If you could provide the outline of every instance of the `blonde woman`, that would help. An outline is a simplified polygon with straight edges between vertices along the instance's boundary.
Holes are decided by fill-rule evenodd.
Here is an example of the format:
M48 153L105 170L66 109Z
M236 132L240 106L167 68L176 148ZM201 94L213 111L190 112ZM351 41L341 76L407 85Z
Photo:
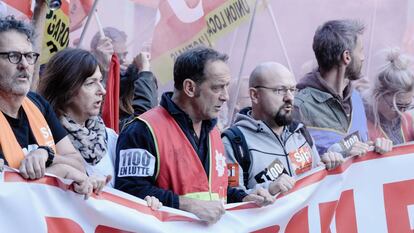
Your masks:
M409 66L410 59L405 55L401 54L398 49L391 49L386 52L386 62L374 80L370 90L365 93L365 105L368 123L369 139L374 139L380 137L384 137L390 139L395 144L400 144L414 140L414 132L412 115L406 112L413 108L414 84L414 75Z

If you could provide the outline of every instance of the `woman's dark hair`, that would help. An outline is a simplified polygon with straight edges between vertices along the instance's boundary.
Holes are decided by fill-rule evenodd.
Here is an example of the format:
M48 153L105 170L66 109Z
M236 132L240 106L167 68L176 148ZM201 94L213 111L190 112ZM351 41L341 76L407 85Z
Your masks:
M125 76L121 76L120 83L120 95L119 104L120 116L123 115L132 115L134 114L134 110L132 104L132 103L134 96L134 83L138 77L135 74L139 72L135 65L129 65L125 74Z
M94 74L98 65L96 58L88 51L80 49L68 48L58 52L48 62L42 75L38 91L41 95L47 99L59 117L63 115L65 107L67 106L71 98L76 95L86 79Z
M124 76L121 75L120 82L120 95L119 104L120 116L130 116L136 113L147 109L134 109L133 105L133 101L137 93L142 93L142 95L147 95L140 90L135 90L135 83L139 77L139 70L134 64L130 64L128 67L126 72ZM154 84L156 89L158 89L157 78L153 77ZM146 106L149 108L155 107L153 105L154 101L149 101L152 103L151 106ZM152 97L157 98L151 95L151 99ZM156 93L152 93L155 95L156 97Z

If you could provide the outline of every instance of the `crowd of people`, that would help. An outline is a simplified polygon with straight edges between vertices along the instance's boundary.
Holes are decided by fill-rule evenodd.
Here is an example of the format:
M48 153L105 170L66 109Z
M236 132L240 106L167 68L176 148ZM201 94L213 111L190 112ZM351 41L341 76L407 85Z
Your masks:
M249 106L242 108L236 115L234 123L226 129L219 131L217 119L222 108L229 99L230 69L227 63L228 56L213 49L201 46L187 50L176 58L173 69L174 89L170 92L163 93L158 106L156 79L150 69L148 52L136 55L132 64L127 64L124 58L128 52L125 45L126 35L114 28L105 28L103 37L97 34L92 41L91 51L69 48L60 51L52 57L41 72L39 86L36 92L30 91L34 68L39 56L33 46L34 29L28 24L9 16L0 19L0 157L6 165L17 169L25 179L40 179L47 173L74 180L74 190L87 197L93 192L99 194L106 185L146 200L149 206L156 211L162 205L190 212L210 224L218 221L225 212L224 203L253 202L260 206L271 205L278 194L291 191L299 176L321 165L328 170L336 169L350 156L363 156L373 149L379 156L392 150L393 146L413 140L413 119L406 111L411 109L414 92L414 76L407 57L395 49L389 51L384 66L375 78L371 87L362 93L355 89L354 82L360 79L364 58L362 40L365 26L355 20L334 20L323 23L315 32L313 46L318 67L298 80L286 67L276 62L259 63L245 80ZM119 135L105 125L100 115L105 93L108 67L113 53L120 57L121 101L120 105L121 131Z

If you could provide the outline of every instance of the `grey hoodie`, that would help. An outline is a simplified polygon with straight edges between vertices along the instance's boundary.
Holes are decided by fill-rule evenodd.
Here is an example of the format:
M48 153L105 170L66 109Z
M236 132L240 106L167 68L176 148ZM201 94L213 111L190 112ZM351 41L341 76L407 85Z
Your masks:
M237 187L246 190L249 194L256 189L256 186L260 186L267 189L272 180L272 177L264 177L266 167L267 168L277 159L281 162L289 175L294 177L297 175L292 164L291 160L288 155L290 152L294 152L300 148L305 149L311 154L312 162L311 168L316 167L321 160L314 144L311 149L310 146L302 134L300 129L304 127L302 124L295 124L285 127L285 128L281 136L276 135L262 120L256 120L251 117L251 110L246 115L238 113L234 124L241 130L246 140L250 154L251 165L248 173L249 175L248 184L246 188L243 183L243 171L241 167L236 161L232 147L228 138L223 136L223 143L225 147L227 157L226 162L232 166L238 166L239 181ZM293 129L293 128L294 125L298 126Z

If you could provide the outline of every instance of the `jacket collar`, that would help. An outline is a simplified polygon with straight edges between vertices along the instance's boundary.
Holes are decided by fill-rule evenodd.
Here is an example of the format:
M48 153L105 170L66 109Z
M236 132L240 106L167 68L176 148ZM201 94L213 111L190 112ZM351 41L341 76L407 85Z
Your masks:
M313 96L314 99L320 103L326 102L328 100L334 98L330 93L322 91L319 90L311 87L308 88L313 90L309 93Z

